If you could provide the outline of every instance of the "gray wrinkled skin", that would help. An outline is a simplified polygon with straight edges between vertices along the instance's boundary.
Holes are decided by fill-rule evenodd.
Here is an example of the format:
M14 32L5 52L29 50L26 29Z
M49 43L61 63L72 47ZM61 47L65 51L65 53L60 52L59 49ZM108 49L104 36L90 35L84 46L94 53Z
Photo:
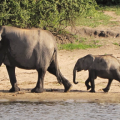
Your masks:
M3 62L5 64L9 74L10 80L12 87L10 90L10 92L18 91L20 90L17 85L17 81L15 75L15 67L17 67L25 69L36 69L38 73L38 81L35 88L31 90L33 91L31 92L43 92L43 87L44 77L47 70L51 73L57 77L58 82L63 84L65 88L65 92L66 92L70 89L71 85L68 80L63 77L59 69L58 63L57 60L57 48L54 36L48 31L39 29L22 29L14 27L7 26L4 26L0 27L0 35L2 39L1 38L0 45L0 66Z
M79 59L78 60L75 65L73 71L73 81L75 84L79 83L75 81L76 77L76 71L78 72L82 70L88 70L89 72L89 76L87 80L86 79L85 84L86 86L88 91L91 88L90 92L95 92L94 78L95 79L98 77L96 76L103 78L108 79L108 83L106 87L106 88L103 89L104 92L108 92L110 88L110 86L113 80L114 79L120 82L120 64L118 60L114 57L111 55L93 55L90 54L86 55L86 56ZM91 85L90 87L89 83L90 81Z

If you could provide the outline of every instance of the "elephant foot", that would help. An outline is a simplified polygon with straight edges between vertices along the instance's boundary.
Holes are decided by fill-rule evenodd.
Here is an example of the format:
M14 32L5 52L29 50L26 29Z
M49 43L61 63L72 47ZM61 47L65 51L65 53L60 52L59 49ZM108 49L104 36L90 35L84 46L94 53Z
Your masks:
M101 90L105 91L103 92L108 92L110 90L106 88L105 88Z
M66 85L65 88L64 92L69 92L72 86L70 83Z
M31 92L40 93L44 92L42 91L44 90L36 87L32 89Z
M87 86L87 90L89 90L91 87L92 86Z
M11 92L16 92L20 91L20 88L18 87L13 88L13 87L8 91Z
M88 80L86 80L85 84L87 88L88 91L91 87L88 83Z
M95 90L90 90L89 92L95 93Z

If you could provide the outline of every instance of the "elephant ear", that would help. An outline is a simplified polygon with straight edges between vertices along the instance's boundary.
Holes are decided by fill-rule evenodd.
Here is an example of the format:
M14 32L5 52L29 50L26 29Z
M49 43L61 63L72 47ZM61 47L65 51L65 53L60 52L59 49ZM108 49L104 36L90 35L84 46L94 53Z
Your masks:
M85 55L83 62L84 70L88 70L93 63L94 62L94 58L93 55L89 54L86 56Z

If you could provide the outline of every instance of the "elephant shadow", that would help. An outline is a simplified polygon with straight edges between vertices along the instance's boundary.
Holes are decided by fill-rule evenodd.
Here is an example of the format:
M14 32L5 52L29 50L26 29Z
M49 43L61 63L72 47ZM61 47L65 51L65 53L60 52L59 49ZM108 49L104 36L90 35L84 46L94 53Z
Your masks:
M65 89L45 89L46 92L60 92L60 93L65 91L63 90ZM77 90L71 90L68 92L87 92L89 91Z
M44 89L45 92L53 92L64 93L64 89ZM73 90L68 91L71 93L78 93L76 92L83 93L89 93L94 94L86 90L77 90L73 89ZM109 92L100 91L98 91L94 93L103 93L104 94ZM118 92L110 92L113 93L120 93Z
M63 93L64 91L64 89L55 89L47 88L49 89L44 89L44 92L54 92ZM33 90L29 88L25 89L24 88L20 89L20 92L31 93L31 90ZM77 90L71 90L68 92L87 92L89 91ZM9 90L0 90L0 94L1 92L6 93L10 93ZM10 92L13 93L15 92Z
M3 93L1 92L6 93L10 93L9 90L0 90L0 93Z
M64 93L64 89L54 89L48 88L50 89L44 89L44 92L53 92ZM87 91L83 90L71 90L68 92L72 93L70 92L75 93L77 92L82 93L91 93L92 95L92 93L86 90ZM22 90L21 88L19 92L30 93L31 93L31 90L33 89L28 88L26 89L22 88ZM0 90L0 93L10 93L9 91L10 90ZM99 91L95 93L104 93L104 94L108 92ZM120 93L118 92L111 92L114 93ZM11 93L15 93L16 92L11 92Z

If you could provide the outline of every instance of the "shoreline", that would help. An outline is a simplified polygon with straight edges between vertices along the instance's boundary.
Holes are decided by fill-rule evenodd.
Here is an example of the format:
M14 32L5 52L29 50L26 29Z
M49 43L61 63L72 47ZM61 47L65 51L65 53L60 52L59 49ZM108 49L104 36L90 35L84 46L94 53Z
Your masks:
M68 101L88 103L120 103L120 93L115 92L105 93L102 92L92 93L86 91L78 92L79 91L75 92L70 92L66 93L62 92L49 92L37 93L33 93L22 91L18 91L20 92L10 93L5 93L4 95L4 92L0 93L0 103L18 103L16 102L23 103L34 103L51 102L64 102Z

